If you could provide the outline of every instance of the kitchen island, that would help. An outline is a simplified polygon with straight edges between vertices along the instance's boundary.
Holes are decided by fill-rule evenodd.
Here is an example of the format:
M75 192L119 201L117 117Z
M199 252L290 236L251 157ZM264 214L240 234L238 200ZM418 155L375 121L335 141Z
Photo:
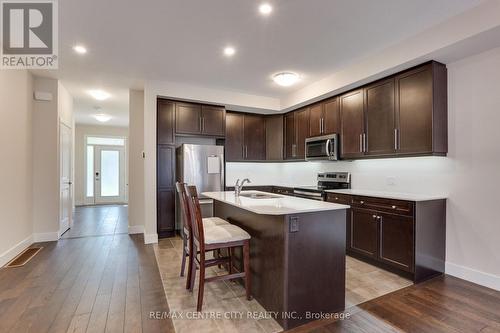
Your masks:
M252 284L252 295L266 310L275 314L277 322L286 330L316 319L320 316L344 310L345 302L345 260L346 238L346 211L350 206L285 196L256 191L243 191L238 197L232 192L207 192L201 194L214 200L214 215L243 228L251 235L250 250L250 260ZM235 250L237 268L240 254Z

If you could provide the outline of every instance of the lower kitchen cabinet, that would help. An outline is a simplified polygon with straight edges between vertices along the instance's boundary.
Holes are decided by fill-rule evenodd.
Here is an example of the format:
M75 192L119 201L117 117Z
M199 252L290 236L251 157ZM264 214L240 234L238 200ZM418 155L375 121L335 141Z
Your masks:
M445 257L446 223L446 200L442 199L422 201L411 201L359 196L351 196L343 194L327 193L327 201L342 204L352 205L347 215L347 250L347 254L402 275L418 283L444 273Z
M169 189L164 189L158 190L157 195L157 232L159 238L172 237L175 235L175 205L176 193L174 187Z

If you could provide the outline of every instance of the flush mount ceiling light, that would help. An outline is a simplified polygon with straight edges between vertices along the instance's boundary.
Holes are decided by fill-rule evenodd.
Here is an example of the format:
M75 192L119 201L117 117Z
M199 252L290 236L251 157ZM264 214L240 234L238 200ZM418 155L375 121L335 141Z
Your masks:
M88 93L95 99L100 101L108 99L108 98L112 96L108 93L102 90L98 90L89 90Z
M282 72L280 73L274 74L272 78L274 82L281 86L287 87L292 85L299 81L299 75L295 73L291 72Z
M92 116L98 121L101 122L105 122L109 121L112 117L106 114L102 114L103 113L99 114L96 114Z
M74 51L79 54L83 54L82 55L87 53L87 49L82 45L75 45L73 48Z
M273 8L269 3L262 3L259 7L259 11L262 15L266 16L270 14L272 12Z
M235 48L231 46L226 46L228 47L225 47L223 51L225 56L229 57L233 56L236 52Z

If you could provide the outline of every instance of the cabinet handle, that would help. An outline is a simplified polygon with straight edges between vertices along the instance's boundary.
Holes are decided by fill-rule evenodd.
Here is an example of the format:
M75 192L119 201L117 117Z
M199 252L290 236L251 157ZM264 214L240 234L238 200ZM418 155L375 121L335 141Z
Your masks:
M359 137L359 148L360 152L363 152L363 134L360 134Z
M205 126L205 121L203 116L202 118L202 132L204 132Z
M366 133L361 134L363 135L363 152L367 152L367 138Z
M322 126L322 118L320 118L319 121L319 129L321 131L319 131L321 135L323 133Z
M245 158L248 158L248 146L245 146Z
M398 129L394 129L394 149L397 150L398 150Z
M292 144L292 157L296 157L296 144Z
M242 145L242 157L245 158L245 147L246 146Z

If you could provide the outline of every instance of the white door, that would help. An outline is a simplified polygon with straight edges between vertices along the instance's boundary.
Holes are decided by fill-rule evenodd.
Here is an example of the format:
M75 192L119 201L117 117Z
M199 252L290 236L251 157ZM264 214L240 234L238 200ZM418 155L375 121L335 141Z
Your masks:
M123 203L126 201L125 194L125 153L123 147L107 146L94 146L94 156L95 166L94 170L95 182L95 204Z
M72 133L71 128L60 122L60 222L59 235L61 235L70 228L72 220L72 192L71 188L72 184L71 178L72 170Z

